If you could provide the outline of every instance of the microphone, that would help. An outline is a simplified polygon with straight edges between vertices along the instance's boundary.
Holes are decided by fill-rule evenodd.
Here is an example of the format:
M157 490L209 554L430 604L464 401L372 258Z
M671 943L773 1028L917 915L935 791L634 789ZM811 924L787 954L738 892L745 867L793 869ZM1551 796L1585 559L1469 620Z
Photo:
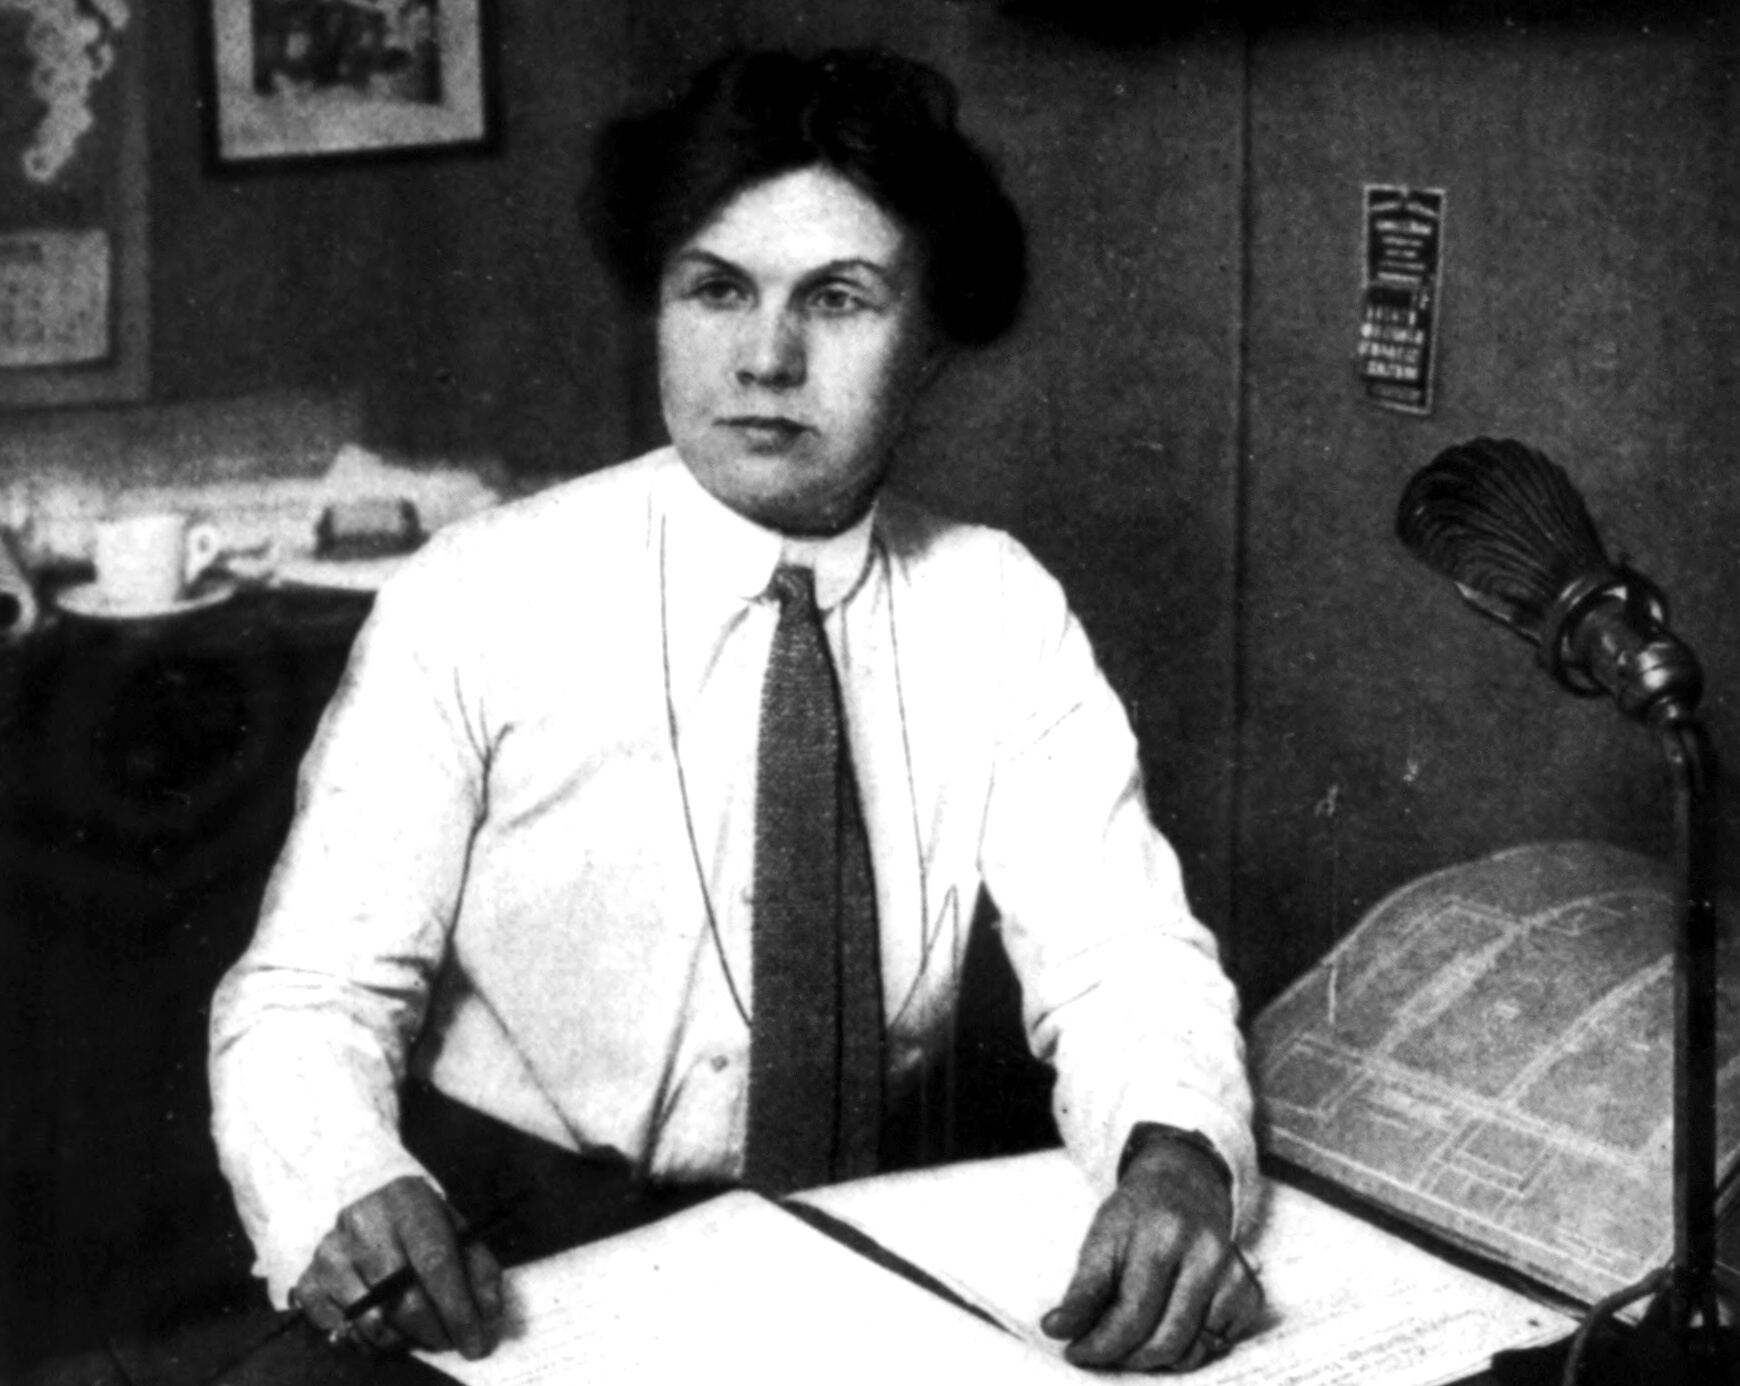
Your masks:
M1452 579L1468 604L1537 645L1537 660L1562 685L1578 695L1606 695L1657 734L1674 783L1676 852L1683 893L1674 951L1673 1262L1594 1305L1569 1343L1561 1380L1581 1381L1586 1362L1598 1367L1589 1376L1605 1381L1650 1379L1666 1386L1702 1386L1736 1380L1740 1333L1724 1324L1722 1301L1738 1302L1716 1275L1718 929L1715 904L1719 874L1715 813L1716 759L1696 712L1703 679L1696 658L1670 631L1664 594L1623 560L1610 559L1581 498L1565 472L1536 450L1514 440L1481 437L1445 450L1408 481L1396 515L1396 534L1416 557ZM1623 1306L1651 1296L1634 1340L1599 1339L1595 1332Z
M1466 603L1537 645L1537 661L1564 687L1581 696L1611 695L1626 715L1660 728L1691 720L1702 692L1702 673L1694 654L1669 631L1667 603L1660 589L1621 560L1609 559L1582 499L1564 471L1539 452L1515 440L1480 437L1445 450L1413 476L1402 495L1396 518L1397 537L1416 557L1452 580Z

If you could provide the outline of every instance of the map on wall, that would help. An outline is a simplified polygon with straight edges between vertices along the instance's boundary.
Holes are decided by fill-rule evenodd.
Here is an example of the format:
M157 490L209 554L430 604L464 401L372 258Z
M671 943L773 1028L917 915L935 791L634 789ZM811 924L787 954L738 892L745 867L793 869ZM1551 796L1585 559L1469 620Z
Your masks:
M1671 873L1649 858L1598 843L1565 842L1521 847L1423 878L1381 901L1328 956L1257 1017L1251 1043L1262 1105L1264 1150L1394 1214L1588 1303L1631 1284L1672 1257L1673 948L1679 908ZM1729 1174L1740 1160L1740 1038L1728 1025L1719 1048L1719 1173ZM1731 948L1722 960L1722 1014L1740 1000L1740 974Z
M138 0L0 0L0 406L139 398L145 389L145 300L143 81Z

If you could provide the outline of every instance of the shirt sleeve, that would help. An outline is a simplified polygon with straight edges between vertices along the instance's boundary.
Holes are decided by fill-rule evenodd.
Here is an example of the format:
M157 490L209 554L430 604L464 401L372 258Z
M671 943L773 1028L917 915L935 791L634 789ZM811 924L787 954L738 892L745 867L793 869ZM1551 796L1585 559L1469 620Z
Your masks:
M398 1176L426 1173L399 1142L398 1092L463 888L468 845L482 811L486 758L474 694L452 632L456 627L439 566L417 565L382 590L300 772L297 810L287 845L268 884L255 939L220 984L212 1008L210 1060L215 1143L273 1300L281 1305L342 1208Z
M1056 1072L1053 1109L1064 1141L1103 1193L1114 1185L1120 1153L1135 1123L1146 1120L1202 1134L1222 1157L1233 1175L1235 1227L1249 1227L1257 1186L1252 1106L1234 988L1220 965L1216 941L1189 908L1176 855L1148 817L1134 734L1059 586L1011 539L1001 574L1002 662L999 733L981 853L983 875L999 911L1001 936L1022 985L1024 1017L1031 1047Z

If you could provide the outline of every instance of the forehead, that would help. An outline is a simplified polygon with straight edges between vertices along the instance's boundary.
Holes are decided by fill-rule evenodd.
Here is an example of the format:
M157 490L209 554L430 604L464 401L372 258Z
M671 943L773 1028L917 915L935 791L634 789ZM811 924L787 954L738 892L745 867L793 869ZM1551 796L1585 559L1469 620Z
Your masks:
M827 168L814 167L783 174L753 185L735 195L677 251L700 251L750 269L800 273L806 269L842 261L861 261L892 270L906 258L909 238L901 226L849 180Z

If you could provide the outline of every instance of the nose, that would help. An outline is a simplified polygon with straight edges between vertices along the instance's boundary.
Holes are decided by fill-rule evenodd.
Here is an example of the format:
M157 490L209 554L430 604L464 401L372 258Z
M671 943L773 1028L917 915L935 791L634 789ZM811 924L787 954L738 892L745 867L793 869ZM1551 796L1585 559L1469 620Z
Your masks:
M790 312L770 309L746 315L738 339L735 372L738 383L745 386L757 385L775 389L791 389L803 384L807 369L807 352L801 325Z

